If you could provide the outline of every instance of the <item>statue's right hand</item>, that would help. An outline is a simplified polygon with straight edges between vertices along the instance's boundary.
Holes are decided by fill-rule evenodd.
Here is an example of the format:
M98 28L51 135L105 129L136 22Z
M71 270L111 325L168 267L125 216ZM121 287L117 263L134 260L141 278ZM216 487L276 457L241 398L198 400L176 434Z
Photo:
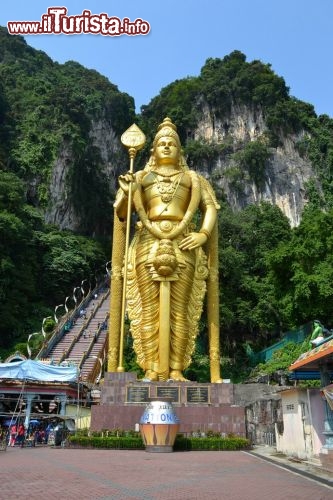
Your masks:
M131 172L119 176L118 180L121 188L125 194L126 195L128 195L129 189L130 184L132 184L132 192L134 192L137 188L137 184L135 179L135 175Z

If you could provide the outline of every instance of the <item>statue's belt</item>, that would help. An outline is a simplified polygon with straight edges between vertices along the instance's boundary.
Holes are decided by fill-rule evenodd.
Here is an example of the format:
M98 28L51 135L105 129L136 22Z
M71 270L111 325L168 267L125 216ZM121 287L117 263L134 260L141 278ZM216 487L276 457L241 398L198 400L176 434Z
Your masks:
M168 238L168 233L170 233L174 228L179 226L181 223L181 221L173 221L165 219L166 220L151 221L151 225L154 227L158 228L162 233L164 233L166 238ZM185 234L194 230L194 225L190 224L184 229L183 234ZM142 228L142 224L140 222L136 225L140 229Z
M161 231L167 235L170 232L176 227L179 225L179 221L164 220L161 220L157 221L152 221L152 225L158 227L160 230Z

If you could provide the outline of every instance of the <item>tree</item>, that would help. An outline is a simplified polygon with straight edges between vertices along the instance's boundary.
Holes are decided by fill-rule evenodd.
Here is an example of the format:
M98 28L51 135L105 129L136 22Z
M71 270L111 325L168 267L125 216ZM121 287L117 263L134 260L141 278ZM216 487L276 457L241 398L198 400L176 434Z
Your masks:
M333 225L333 210L326 213L311 207L305 210L299 227L293 229L290 241L280 242L276 249L272 250L268 259L270 274L285 320L292 326L296 326L318 318L326 325L333 325L332 309L333 291L333 239L332 235Z
M68 293L84 279L91 280L93 285L95 284L93 277L100 272L104 268L105 256L102 246L96 241L75 234L69 231L61 231L50 227L41 232L36 233L37 242L42 258L42 267L39 282L39 286L43 295L53 304L63 300Z
M280 241L288 241L291 230L287 219L278 208L266 203L257 206L250 206L240 213L233 213L228 209L224 208L219 218L220 248L220 282L221 326L223 343L222 352L226 353L231 352L235 348L235 344L240 346L244 340L250 340L258 346L266 344L268 334L278 336L282 333L283 324L274 289L267 264L267 257Z
M30 308L30 301L34 299L35 287L34 278L38 268L34 247L33 227L37 219L31 217L29 211L25 210L23 182L13 174L5 172L0 172L0 299L0 315L1 319L0 330L0 345L6 346L18 335L26 330L22 318L26 317Z

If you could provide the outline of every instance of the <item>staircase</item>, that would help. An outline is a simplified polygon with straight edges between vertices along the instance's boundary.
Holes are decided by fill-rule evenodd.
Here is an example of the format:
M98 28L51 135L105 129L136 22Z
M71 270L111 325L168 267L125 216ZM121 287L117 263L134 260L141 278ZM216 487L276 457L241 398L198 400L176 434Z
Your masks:
M99 379L101 372L101 367L105 359L107 347L108 317L109 315L109 296L110 292L108 288L107 290L91 296L90 300L85 302L84 308L77 311L67 323L67 327L59 340L53 343L54 345L45 351L42 361L46 363L60 364L64 366L69 365L75 365L80 369L80 381L95 383Z

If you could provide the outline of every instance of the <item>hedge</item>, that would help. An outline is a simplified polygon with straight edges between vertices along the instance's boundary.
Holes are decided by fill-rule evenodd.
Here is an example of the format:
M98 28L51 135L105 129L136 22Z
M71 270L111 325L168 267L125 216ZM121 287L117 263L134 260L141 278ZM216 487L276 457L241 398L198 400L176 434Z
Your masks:
M69 437L69 446L72 447L78 446L79 447L90 448L113 449L145 449L145 447L141 436L133 437L115 437L117 436L104 437L94 436L90 437L86 436L75 435Z
M174 446L175 451L203 450L218 451L231 451L247 449L251 447L249 439L237 437L228 437L224 438L218 437L185 437L182 435L177 435ZM122 436L118 437L114 436L105 437L97 436L85 436L75 435L69 438L69 447L112 449L135 449L144 450L145 448L143 441L140 435L134 436Z
M250 442L248 439L237 437L228 437L224 438L218 437L185 437L180 435L175 439L174 450L176 451L193 450L228 451L232 451L244 449L248 449L251 447Z

